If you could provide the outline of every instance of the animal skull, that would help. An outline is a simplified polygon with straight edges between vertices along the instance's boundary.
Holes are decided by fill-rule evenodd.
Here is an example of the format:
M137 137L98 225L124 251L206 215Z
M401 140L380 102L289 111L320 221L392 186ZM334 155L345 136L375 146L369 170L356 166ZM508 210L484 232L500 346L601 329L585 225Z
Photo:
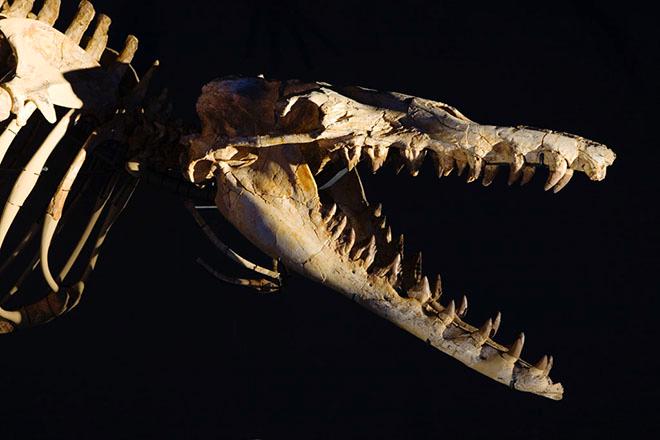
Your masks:
M74 126L81 115L93 115L97 123L59 184L44 218L40 252L33 261L38 262L52 291L39 302L14 310L0 309L0 333L12 331L17 327L44 322L71 310L77 303L110 227L128 201L138 179L122 184L118 173L105 185L83 238L58 278L49 273L48 251L68 194L89 152L105 140L116 140L138 148L186 145L182 173L198 187L216 181L215 203L220 212L256 247L293 271L340 292L477 371L512 388L560 400L564 389L549 378L553 358L545 356L533 365L520 358L525 336L521 334L509 347L492 341L502 320L499 314L476 328L464 322L468 300L440 302L442 288L439 276L432 284L422 271L421 255L411 257L404 251L403 238L395 240L380 207L368 203L356 166L366 155L375 174L387 161L416 175L426 156L431 156L440 177L467 170L468 183L480 178L487 187L504 164L509 167L508 183L527 183L542 165L550 170L544 189L559 192L578 170L593 180L602 180L616 156L605 146L574 135L524 127L501 127L476 124L450 105L401 94L325 84L235 77L218 80L206 85L196 107L203 126L199 134L184 136L178 128L168 127L158 116L167 113L161 102L148 111L142 101L152 70L126 95L119 90L137 46L137 39L129 37L121 53L105 50L109 18L101 16L85 50L78 45L94 14L92 6L84 0L72 25L63 34L52 27L60 1L47 0L39 15L31 14L32 1L14 1L0 17L0 52L17 74L0 86L0 119L15 115L0 137L0 163L17 134L37 108L55 126L16 181L0 218L0 247L18 212L37 183L40 170L69 127ZM254 265L226 247L191 209L205 232L226 255L265 277L264 281L227 279L266 290L278 287L279 272ZM76 284L61 285L102 212L104 220L84 275ZM148 179L150 161L126 157L128 170L134 177ZM37 222L6 264L20 252L39 226ZM58 122L54 105L70 109ZM323 175L334 170L331 180L326 182ZM103 63L103 55L110 53L112 61ZM188 200L194 191L186 187ZM8 296L16 294L19 282Z

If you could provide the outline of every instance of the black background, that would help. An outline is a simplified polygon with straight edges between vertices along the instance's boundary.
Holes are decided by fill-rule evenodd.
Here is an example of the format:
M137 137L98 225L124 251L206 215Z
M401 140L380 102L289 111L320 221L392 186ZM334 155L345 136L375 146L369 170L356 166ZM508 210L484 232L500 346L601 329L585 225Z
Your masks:
M658 39L656 16L626 1L613 8L599 2L491 3L406 1L395 4L281 1L266 5L249 2L167 2L96 1L97 8L114 18L111 35L116 48L130 31L142 42L135 64L141 72L158 56L162 66L157 85L167 85L179 115L194 124L194 103L203 83L227 73L310 79L398 91L450 103L478 122L502 125L526 124L576 133L610 145L619 155L606 180L595 184L579 174L559 196L542 192L543 172L526 187L507 187L501 175L489 189L454 176L438 181L427 163L420 177L394 176L391 170L365 179L369 199L382 202L396 232L404 232L410 249L424 249L427 274L441 270L448 296L470 295L469 321L478 324L502 309L504 320L498 339L508 343L522 329L527 335L526 358L534 361L548 351L555 356L554 378L566 386L564 401L556 402L510 390L472 371L333 292L293 275L282 293L266 296L219 283L194 262L199 254L228 273L237 270L210 247L176 197L143 184L113 231L80 307L72 314L49 325L0 339L0 438L436 438L440 436L506 438L607 438L618 433L648 438L657 428L658 265L656 190ZM66 2L63 23L72 15L73 2ZM236 243L236 235L229 231L226 240ZM204 213L214 223L219 214Z

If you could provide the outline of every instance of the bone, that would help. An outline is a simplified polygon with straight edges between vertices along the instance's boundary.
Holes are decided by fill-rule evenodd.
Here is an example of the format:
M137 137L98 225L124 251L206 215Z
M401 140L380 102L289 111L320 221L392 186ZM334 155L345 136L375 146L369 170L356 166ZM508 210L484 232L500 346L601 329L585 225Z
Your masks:
M54 149L59 143L64 136L69 126L74 110L70 109L54 127L25 167L15 183L5 205L0 221L0 248L1 248L8 231L16 216L27 198L34 188L40 175L46 161Z
M372 236L368 244L363 260L363 266L367 271L371 267L374 262L377 251L375 236Z
M431 298L431 292L429 282L427 277L424 277L416 283L407 293L409 297L418 300L422 304L426 304Z
M338 240L347 224L348 220L348 218L344 215L342 215L341 218L337 224L332 228L331 233L331 239L334 243Z
M548 365L548 357L549 356L545 355L535 364L534 363L534 367L540 370L545 372L546 369Z
M0 136L0 164L2 164L5 155L14 140L20 131L26 124L21 122L17 116L10 122ZM23 109L29 113L28 118L33 114L36 109L36 105L30 101L25 106Z
M481 174L483 166L483 159L479 158L480 157L475 157L470 165L467 179L467 183L471 183L477 180Z
M472 333L472 336L478 346L482 346L490 337L492 329L492 320L488 319L480 328Z
M77 44L79 44L84 33L94 18L95 12L94 8L90 2L86 0L82 0L79 5L77 12L71 23L65 32L65 35L72 41Z
M501 323L501 316L502 318L501 312L498 312L493 320L492 332L490 336L490 337L494 337L496 335Z
M371 163L372 171L374 174L382 167L386 160L389 150L389 148L378 146L365 146L365 152L370 159Z
M45 0L43 5L38 14L37 19L51 26L55 23L59 15L60 8L61 4L61 0Z
M512 162L510 164L510 170L508 179L507 183L509 187L519 180L522 174L522 170L524 163L524 157L518 154L514 154Z
M530 182L535 173L536 169L532 166L525 165L522 169L522 178L520 182L520 186L523 186Z
M348 229L349 227L348 237L346 243L341 247L341 251L342 255L346 256L350 255L350 252L355 244L356 236L355 230L351 227L349 225Z
M498 165L489 164L484 167L484 173L482 183L483 187L487 187L492 184L493 181L497 174L499 169Z
M570 181L574 173L573 169L568 169L564 175L557 183L554 187L553 189L553 193L557 193L563 189Z
M457 158L455 159L457 171L457 175L460 176L462 175L468 164L467 160L466 160L462 158Z
M566 173L568 169L568 164L564 159L560 157L556 157L556 161L552 161L555 162L550 164L549 163L550 173L544 186L544 190L547 191L551 189L563 178ZM551 155L547 154L546 157Z
M133 35L129 35L126 39L124 47L117 57L117 62L123 64L128 64L132 62L134 56L137 51L138 47L138 39Z
M106 48L108 40L108 33L111 22L111 18L104 14L99 14L94 32L87 44L85 48L86 52L97 61L100 60Z
M518 359L520 358L525 341L525 337L524 333L520 333L519 335L510 347L507 354L513 358Z
M3 8L3 13L8 17L22 18L26 18L32 9L33 3L34 5L34 0L14 0L10 6L9 2L6 2Z

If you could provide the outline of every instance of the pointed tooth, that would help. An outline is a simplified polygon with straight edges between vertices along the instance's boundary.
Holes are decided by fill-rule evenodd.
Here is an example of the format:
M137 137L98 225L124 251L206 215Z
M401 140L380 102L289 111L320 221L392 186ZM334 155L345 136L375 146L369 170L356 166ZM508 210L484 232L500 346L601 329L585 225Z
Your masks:
M418 281L414 287L413 287L407 292L409 297L412 298L417 299L420 303L424 304L431 299L431 292L429 282L427 277L423 277L422 279Z
M337 241L340 236L344 230L347 224L348 220L346 216L342 216L342 217L331 236L332 241Z
M369 241L364 245L360 247L354 247L349 257L353 260L360 260L360 259L364 253L368 249L371 244L373 240L375 244L375 238L376 237L372 236Z
M374 210L373 215L378 218L379 217L381 217L382 213L382 205L383 204L379 203Z
M426 150L418 150L410 148L404 150L404 157L407 159L409 172L413 176L417 176L422 165L426 154Z
M552 169L544 186L544 190L547 191L554 187L564 176L566 174L568 167L566 160L560 158L554 169Z
M391 286L396 286L401 269L401 262L402 258L400 254L397 254L392 262L388 266L384 268L381 276L387 276L388 282Z
M443 175L445 177L451 174L455 167L454 166L454 161L451 157L447 156L445 156L441 159L443 163L443 170L444 168Z
M330 221L334 216L337 210L337 206L334 202L324 218L322 222L326 224L330 222Z
M403 254L405 242L404 235L402 234L400 234L397 244L397 250L399 254L403 257Z
M463 317L465 316L468 309L468 303L467 296L464 295L458 308L457 311L458 316L462 318Z
M474 160L469 169L467 180L467 183L471 183L477 180L482 172L483 164L483 159L479 157L475 157Z
M553 366L554 362L554 360L553 356L549 356L548 363L544 371L544 376L548 376Z
M347 164L348 171L352 171L355 167L359 163L361 155L361 146L356 146L352 148L345 148L344 151L345 157Z
M434 301L439 302L440 299L442 295L442 285L441 276L442 275L438 274L434 285L433 294L432 296Z
M445 308L443 312L447 317L451 317L452 321L455 319L456 315L456 310L455 301L451 300L447 307Z
M369 269L369 268L373 263L375 259L377 247L376 249L376 243L375 236L371 236L371 237L366 249L366 254L363 260L365 269Z
M389 150L387 147L375 146L365 146L365 151L371 162L372 172L375 173L382 167L386 159Z
M497 174L499 170L499 166L494 164L489 164L484 167L484 174L482 182L482 185L486 187L490 185L493 181Z
M355 243L356 235L355 230L350 226L348 226L349 229L347 242L346 242L342 248L342 254L345 256L349 255L352 248Z
M387 243L391 243L392 239L392 234L391 229L388 225L385 235L385 239Z
M549 356L545 355L533 366L536 368L543 371L547 368L548 362L548 357Z
M462 159L457 158L455 159L457 170L457 175L460 176L461 176L467 165L468 164L466 160L461 158Z
M492 332L491 337L494 337L496 334L500 326L501 322L501 312L498 311L493 321Z
M416 258L413 273L413 278L415 282L419 282L422 278L423 274L422 265L422 253L418 251Z
M524 333L520 333L520 334L513 343L510 347L507 353L510 356L516 359L519 359L525 342L525 337Z
M520 182L520 186L522 186L526 184L531 180L535 173L535 169L533 166L525 165L522 170L522 179Z
M473 336L480 346L484 344L489 338L491 333L492 327L492 320L488 319L480 328L473 333Z
M510 186L518 180L522 174L521 171L524 164L524 157L518 154L514 154L513 160L510 164L510 170L507 184Z
M431 156L438 178L442 177L444 173L444 168L443 163L439 154L438 152L432 151Z
M384 229L387 225L387 217L385 216L383 216L382 220L379 222L378 227L380 229Z
M553 193L557 193L563 189L569 182L574 174L574 170L572 169L568 169L564 175L553 188Z

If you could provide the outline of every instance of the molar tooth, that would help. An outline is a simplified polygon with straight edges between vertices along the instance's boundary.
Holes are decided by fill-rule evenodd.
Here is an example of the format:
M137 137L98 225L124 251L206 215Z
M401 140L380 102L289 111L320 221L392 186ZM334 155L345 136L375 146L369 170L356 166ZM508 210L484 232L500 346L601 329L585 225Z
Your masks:
M564 175L554 187L553 189L553 193L557 193L563 189L569 182L574 174L574 170L569 168Z
M547 191L552 188L563 178L567 171L568 167L567 163L564 159L560 159L556 167L552 169L544 186L544 190Z
M493 321L492 332L490 336L490 337L494 337L496 334L500 326L501 322L501 312L498 311Z
M457 315L461 318L465 316L468 308L468 303L467 296L463 295L460 305L458 307L457 311Z
M347 217L342 215L342 217L338 224L334 230L331 237L332 241L337 241L340 236L345 228L347 224L348 220Z
M431 292L428 279L427 277L423 277L419 282L407 292L409 297L416 299L423 304L427 303L431 298Z
M525 342L525 337L524 333L521 332L520 334L513 343L510 347L507 353L510 356L516 359L519 359Z
M478 179L481 173L483 165L483 159L479 157L475 157L473 162L469 168L468 176L467 179L467 183L471 183Z
M522 171L522 179L520 183L520 187L526 184L531 180L535 173L535 167L527 165L524 165Z
M498 172L499 168L499 166L494 164L489 164L484 167L484 174L482 182L483 186L487 187L488 186L492 183Z

